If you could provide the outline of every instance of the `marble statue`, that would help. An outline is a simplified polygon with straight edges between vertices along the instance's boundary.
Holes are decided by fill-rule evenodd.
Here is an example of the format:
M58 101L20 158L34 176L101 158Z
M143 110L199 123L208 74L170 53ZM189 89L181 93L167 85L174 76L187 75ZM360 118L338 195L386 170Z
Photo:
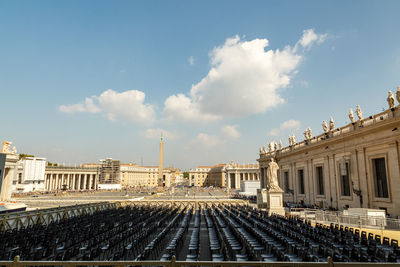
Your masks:
M348 115L350 119L351 123L355 123L355 120L353 111L350 107L349 115Z
M281 150L283 146L282 143L281 139L280 141L279 139L279 150Z
M2 145L1 153L11 153L10 149L10 145L13 143L8 141L4 141L3 140Z
M268 165L267 172L267 187L268 191L281 191L281 189L279 186L278 182L277 171L279 170L279 166L278 165L274 160L272 157L271 160Z
M333 118L331 117L330 116L329 127L330 131L333 131L335 127Z
M398 88L397 86L396 99L397 97L397 101L400 105L400 85Z
M266 152L266 147L264 146L263 145L262 152L263 153L265 154Z
M363 117L361 109L359 105L357 105L356 108L356 113L359 119L359 120L363 120Z
M13 154L17 154L17 150L15 146L14 146L11 152Z
M311 128L307 128L304 133L305 139L306 140L310 140L312 137L312 133Z
M292 135L292 144L295 145L296 143L295 137L296 136Z
M395 99L393 94L392 91L389 91L388 94L387 103L388 101L389 109L393 109L395 106Z
M324 133L328 133L328 128L327 123L325 120L322 122L322 126Z
M278 147L276 142L274 140L274 151L277 151Z
M268 144L269 152L271 152L273 151L273 142L271 142Z

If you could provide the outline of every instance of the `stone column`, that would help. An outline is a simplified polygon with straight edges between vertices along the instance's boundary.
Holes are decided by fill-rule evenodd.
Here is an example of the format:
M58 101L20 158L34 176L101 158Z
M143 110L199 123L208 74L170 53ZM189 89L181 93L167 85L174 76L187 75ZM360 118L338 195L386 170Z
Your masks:
M85 190L86 188L87 179L87 175L85 174L83 174L83 188L81 188Z
M78 176L78 181L77 190L80 190L81 188L81 174L77 174Z
M240 176L236 171L235 173L235 189L241 188L240 187L240 177L238 176Z

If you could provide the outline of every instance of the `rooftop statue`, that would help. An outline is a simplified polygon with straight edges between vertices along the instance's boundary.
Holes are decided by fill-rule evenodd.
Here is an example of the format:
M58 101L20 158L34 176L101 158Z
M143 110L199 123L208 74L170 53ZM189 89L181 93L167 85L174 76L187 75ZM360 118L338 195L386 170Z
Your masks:
M350 107L349 116L351 123L355 123L355 120L353 111Z
M393 109L395 106L395 99L393 94L392 91L389 91L388 94L387 103L388 101L389 109Z
M397 101L400 105L400 85L398 88L397 86L396 99L397 97Z
M328 133L328 128L327 123L325 120L322 122L322 126L324 133Z
M310 140L312 137L312 132L311 128L307 128L304 133L305 138L306 140Z
M330 117L330 120L329 125L330 131L333 131L335 127L334 122L332 117Z
M356 113L359 119L359 120L363 120L363 117L361 109L359 105L357 105L356 108Z
M282 143L281 139L280 141L279 139L279 150L281 150L283 146Z
M270 191L282 191L282 190L279 186L277 174L278 169L279 171L279 167L278 165L274 160L272 157L271 160L268 165L267 172L267 189Z
M292 144L293 145L297 144L296 143L296 140L294 135L291 136Z
M277 143L274 141L274 151L277 151L278 149Z
M265 154L266 152L266 147L264 145L262 148L262 153Z
M272 152L273 150L273 142L271 142L268 144L269 150L269 152Z
M4 141L3 140L2 145L1 153L11 153L10 146L13 143L9 141Z

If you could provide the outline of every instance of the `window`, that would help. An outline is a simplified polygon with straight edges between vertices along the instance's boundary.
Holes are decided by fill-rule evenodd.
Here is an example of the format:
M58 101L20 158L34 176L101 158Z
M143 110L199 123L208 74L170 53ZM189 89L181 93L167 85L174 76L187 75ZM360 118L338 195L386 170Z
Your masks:
M284 173L284 181L285 189L285 193L290 193L289 182L289 173L290 172L286 171Z
M318 195L324 195L324 187L323 172L323 168L322 166L318 166L317 168L316 166L316 171L317 185L317 189Z
M375 190L375 196L381 198L387 198L389 197L388 193L388 189L387 178L386 173L385 158L375 158L377 159L373 159L373 170L374 174Z
M340 172L341 176L341 192L342 196L350 196L350 187L349 170L349 163L347 162L343 165L345 166L344 169L346 171L342 171Z
M18 184L21 184L22 182L22 173L19 173L18 176Z
M305 170L301 169L299 170L298 171L299 190L299 194L305 194L304 177L304 171Z

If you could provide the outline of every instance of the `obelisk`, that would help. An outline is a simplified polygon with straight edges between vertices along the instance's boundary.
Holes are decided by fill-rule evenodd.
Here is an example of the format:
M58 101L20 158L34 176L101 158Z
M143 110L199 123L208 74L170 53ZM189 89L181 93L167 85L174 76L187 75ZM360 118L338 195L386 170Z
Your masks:
M158 175L158 187L160 188L164 186L163 182L163 138L161 134L160 146L159 153L159 158Z

